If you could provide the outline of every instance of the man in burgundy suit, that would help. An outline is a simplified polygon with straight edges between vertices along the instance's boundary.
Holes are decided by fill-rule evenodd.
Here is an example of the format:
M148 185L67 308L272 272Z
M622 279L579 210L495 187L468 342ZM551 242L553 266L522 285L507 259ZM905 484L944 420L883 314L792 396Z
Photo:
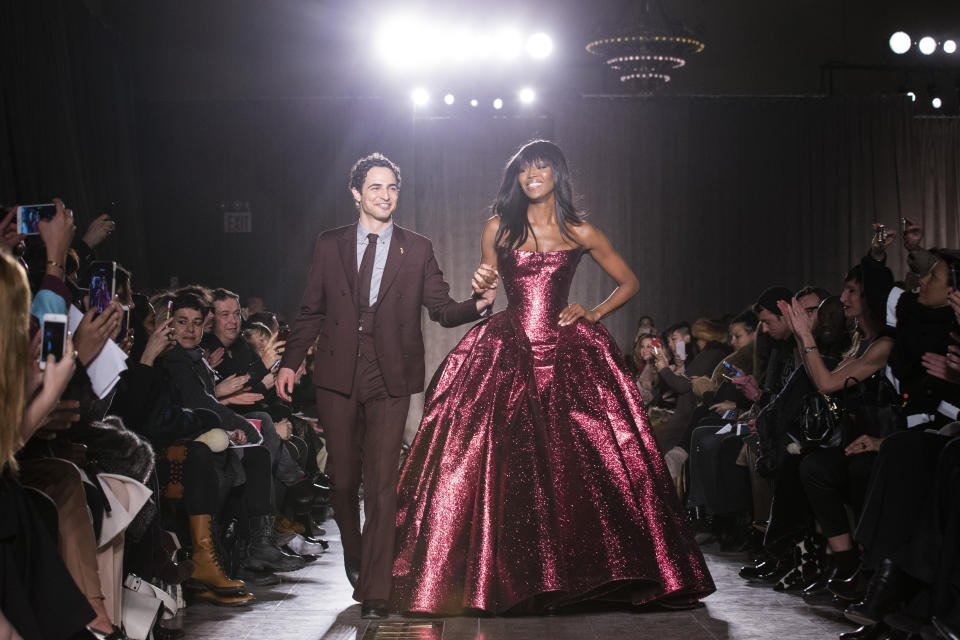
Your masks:
M392 214L397 204L401 180L398 166L378 153L360 159L351 169L349 185L359 211L359 222L321 233L316 242L311 270L278 373L276 387L280 396L288 399L296 373L310 345L317 340L313 379L317 386L317 405L326 435L328 454L327 470L332 482L331 502L341 535L347 574L365 618L387 618L394 546L399 453L411 395L424 390L425 372L420 306L426 307L431 319L448 328L477 320L493 302L494 291L460 302L451 299L429 239L393 224ZM363 481L365 522L361 535L358 490Z

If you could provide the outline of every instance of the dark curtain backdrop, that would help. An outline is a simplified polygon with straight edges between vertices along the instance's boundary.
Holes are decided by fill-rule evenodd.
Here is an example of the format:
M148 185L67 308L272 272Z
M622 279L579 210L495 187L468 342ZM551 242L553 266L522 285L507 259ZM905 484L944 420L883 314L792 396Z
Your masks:
M133 105L123 49L114 34L93 17L83 3L54 0L32 0L28 2L0 2L0 203L38 204L60 196L74 211L80 236L91 220L111 207L118 223L116 233L102 244L101 252L142 273L146 264L142 259L145 243L140 202Z

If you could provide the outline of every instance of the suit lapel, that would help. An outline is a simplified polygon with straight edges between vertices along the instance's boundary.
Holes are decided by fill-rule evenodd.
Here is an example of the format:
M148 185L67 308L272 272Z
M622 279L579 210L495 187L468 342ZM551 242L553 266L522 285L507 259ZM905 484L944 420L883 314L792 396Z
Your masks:
M356 239L357 229L357 223L349 226L341 237L339 243L339 250L344 272L345 278L349 286L352 298L356 299L357 275L357 243Z
M406 252L406 239L405 234L400 227L394 224L394 228L387 259L381 281L380 288L378 295L378 300L383 300L393 281L398 273Z

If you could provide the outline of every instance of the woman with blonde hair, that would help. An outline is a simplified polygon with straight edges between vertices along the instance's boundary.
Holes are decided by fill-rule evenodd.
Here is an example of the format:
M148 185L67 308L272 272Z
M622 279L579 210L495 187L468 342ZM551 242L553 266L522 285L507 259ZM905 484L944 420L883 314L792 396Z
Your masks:
M5 534L0 545L0 628L0 639L67 638L82 630L95 616L86 599L77 588L57 552L57 547L33 503L33 499L16 479L17 468L16 453L42 424L59 399L74 370L75 358L71 341L67 338L66 355L58 362L51 354L42 373L32 356L39 350L39 341L31 342L29 335L31 301L26 274L12 257L0 251L0 351L0 522L4 523ZM57 616L47 615L51 603L56 603Z

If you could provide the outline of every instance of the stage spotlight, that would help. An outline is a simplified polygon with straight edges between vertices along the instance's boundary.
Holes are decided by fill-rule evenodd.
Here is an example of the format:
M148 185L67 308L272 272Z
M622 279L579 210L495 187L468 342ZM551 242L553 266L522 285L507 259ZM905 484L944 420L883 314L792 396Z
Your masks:
M940 109L942 106L942 99L938 96L934 96L931 101L931 106L935 109Z
M549 56L553 49L553 43L551 37L544 33L536 33L529 37L527 41L527 52L532 58L539 59L543 59Z
M937 47L937 43L935 39L929 36L925 36L919 41L918 46L921 53L925 55L930 55L934 53Z
M912 47L912 41L909 35L901 30L891 35L889 41L889 45L892 51L896 54L904 54Z
M495 98L497 99L494 99L492 105L494 109L498 110L502 109L503 105L503 100L499 98Z
M426 105L429 101L429 94L425 88L420 87L414 89L411 93L411 100L415 106L422 106Z
M470 102L470 106L473 107L477 107L479 103L477 99L471 99Z
M449 105L453 105L455 101L455 98L453 94L447 94L444 96L444 100L445 104Z
M904 94L911 99L911 102L916 102L917 98L916 92L912 91L908 91Z
M950 39L943 42L942 47L943 51L948 54L954 54L957 50L957 41Z
M535 100L536 96L532 88L527 87L522 89L521 89L518 95L520 101L525 104L530 104Z
M522 51L523 47L523 41L521 36L516 30L505 28L498 31L495 37L495 41L496 51L499 58L504 61L510 61L516 59Z

